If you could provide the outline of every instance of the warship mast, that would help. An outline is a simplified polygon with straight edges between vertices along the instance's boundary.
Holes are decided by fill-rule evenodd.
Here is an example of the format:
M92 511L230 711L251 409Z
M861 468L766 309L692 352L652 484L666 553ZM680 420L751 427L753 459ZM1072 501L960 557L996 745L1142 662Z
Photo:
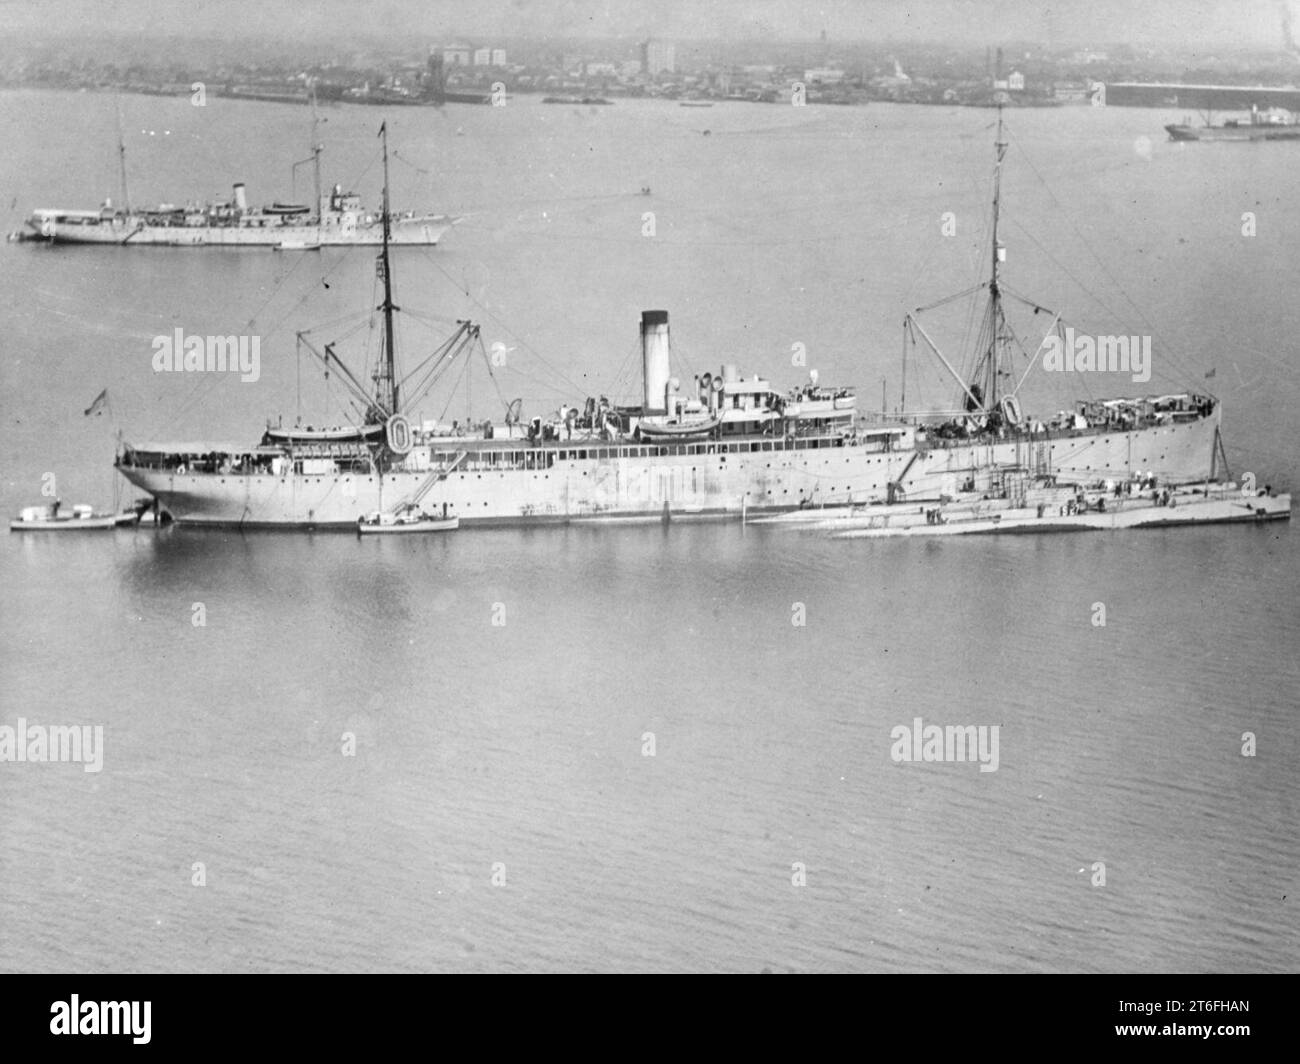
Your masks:
M982 332L988 344L977 365L970 390L982 400L983 411L995 410L1001 397L1000 378L1003 371L1002 349L1006 344L1005 319L1002 304L999 273L1004 251L999 239L1001 168L1008 144L1004 137L1003 114L1005 96L999 89L995 96L998 115L993 186L991 237L991 271L989 283L989 304Z
M380 134L383 144L383 167L384 177L382 207L382 249L379 261L379 267L384 287L384 299L379 308L384 314L384 330L383 353L374 375L376 404L380 411L380 416L385 419L399 412L399 389L396 373L396 349L394 322L394 312L399 309L393 304L389 248L390 242L389 176L386 126L386 122L381 125Z
M904 383L908 344L919 336L938 358L961 389L960 404L966 414L990 414L997 411L1004 395L1015 395L1019 385L1003 390L1000 377L1011 374L1006 364L1006 348L1012 344L1003 307L1000 271L1005 252L999 239L1001 191L1001 169L1008 145L1004 134L1003 109L1007 101L1007 95L998 88L994 97L998 112L993 181L990 274L989 280L905 315L904 322ZM917 316L987 288L989 296L974 349L977 354L974 368L969 378L965 377L942 352L921 324ZM1042 309L1030 303L1036 311Z
M126 158L126 149L124 141L123 122L120 97L117 102L117 121L119 162L122 199L122 209L128 215L132 214L128 190Z

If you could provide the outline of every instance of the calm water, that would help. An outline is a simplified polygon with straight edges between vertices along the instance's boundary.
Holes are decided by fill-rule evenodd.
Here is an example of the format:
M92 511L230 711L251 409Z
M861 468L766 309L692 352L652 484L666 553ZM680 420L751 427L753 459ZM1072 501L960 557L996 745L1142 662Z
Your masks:
M935 542L842 541L729 525L499 531L376 543L339 535L124 531L99 537L0 539L0 724L102 724L104 771L63 764L0 764L0 969L17 970L1283 971L1296 969L1298 587L1297 538L1290 526ZM637 316L643 307L667 307L684 375L731 361L791 385L795 342L827 381L857 382L866 404L897 402L901 312L974 283L983 264L992 115L967 109L619 105L581 110L523 99L505 107L392 112L394 204L468 215L440 248L397 255L398 303L446 321L471 315L510 352L497 383L536 414L592 394L634 391ZM1300 264L1292 145L1169 145L1160 129L1178 113L1082 109L1012 114L1005 237L1010 285L1095 331L1156 334L1154 382L1035 380L1027 406L1054 411L1078 395L1207 385L1223 398L1232 467L1295 488L1292 278ZM369 254L0 248L3 511L38 501L46 472L65 501L111 501L113 436L254 440L268 416L319 413L340 392L295 359L293 331L365 311L376 302ZM290 163L308 154L305 108L128 97L121 101L136 203L218 196L243 179L254 202L291 199ZM35 205L92 205L117 190L115 102L96 95L0 94L0 174L9 230ZM152 373L152 337L175 329L262 336L258 383ZM890 729L925 722L1000 726L1000 766L893 763ZM377 108L326 110L326 175L378 200ZM447 414L501 410L481 366ZM932 365L911 365L908 398L949 399ZM402 336L411 362L440 336L417 321ZM112 410L94 419L81 413L106 385ZM445 390L425 400L426 417L448 407ZM1257 757L1240 756L1244 731L1257 735Z

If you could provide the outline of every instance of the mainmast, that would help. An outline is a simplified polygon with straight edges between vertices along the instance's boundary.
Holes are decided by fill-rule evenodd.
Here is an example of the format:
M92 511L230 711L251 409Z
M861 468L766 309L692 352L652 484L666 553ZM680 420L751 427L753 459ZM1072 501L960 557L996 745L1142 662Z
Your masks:
M1004 137L1003 110L1007 98L1001 87L999 62L998 80L994 82L994 98L998 113L993 186L991 240L991 274L987 284L989 298L977 344L978 358L969 384L964 383L967 411L987 411L995 410L1002 396L1003 354L1008 341L1000 284L1000 268L1004 252L999 240L1001 185L1001 167L1008 144Z
M986 409L993 409L999 401L999 380L1001 369L1001 348L1003 341L1003 316L999 278L999 270L1003 252L999 239L1001 165L1008 145L1004 139L1003 112L1005 96L999 88L995 97L998 115L997 134L995 141L995 158L992 212L992 234L990 290L990 346L988 354L988 372L986 380L984 400Z
M988 281L907 314L904 319L904 393L905 397L907 352L918 336L932 351L961 390L959 402L965 415L987 415L987 421L981 420L979 426L998 428L1010 414L1000 409L1004 398L1016 396L1029 371L1015 382L1012 352L1020 343L1005 317L1000 277L1005 251L999 239L1001 194L1001 169L1008 145L1005 135L1003 111L1009 100L1001 74L1001 52L993 85L993 99L998 111L993 180L990 273ZM967 376L967 365L959 371L943 353L920 323L919 315L986 289L989 294L973 348L974 366ZM1046 309L1025 299L1014 292L1008 292L1012 299L1033 309L1036 314ZM1060 318L1059 314L1054 317L1048 332L1056 328ZM1011 383L1004 387L1003 376ZM1030 359L1030 369L1036 357Z
M384 286L384 299L379 309L384 312L384 331L383 354L375 374L376 393L375 398L385 417L398 413L398 386L397 382L394 319L395 306L392 299L391 272L389 251L390 235L389 178L386 126L386 122L381 125L380 136L383 143L383 165L384 179L382 205L382 226L383 244L379 264Z

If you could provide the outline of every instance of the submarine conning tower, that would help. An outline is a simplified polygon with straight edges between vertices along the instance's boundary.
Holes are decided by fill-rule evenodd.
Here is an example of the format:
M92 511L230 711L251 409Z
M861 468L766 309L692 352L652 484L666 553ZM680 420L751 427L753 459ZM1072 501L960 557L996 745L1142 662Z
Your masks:
M643 357L643 415L665 414L666 392L670 378L670 360L668 312L663 310L644 310L641 315L640 331Z

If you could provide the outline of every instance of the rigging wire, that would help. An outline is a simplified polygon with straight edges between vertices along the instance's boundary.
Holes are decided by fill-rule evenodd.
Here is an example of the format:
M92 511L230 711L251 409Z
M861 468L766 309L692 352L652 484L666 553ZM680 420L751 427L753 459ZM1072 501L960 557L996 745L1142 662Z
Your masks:
M438 422L445 422L445 417L456 397L456 393L462 380L468 370L470 360L467 358L462 362L460 374L457 378L455 383L449 391L447 401L438 417Z
M467 286L463 287L457 284L455 280L443 266L424 252L426 258L472 303L487 317L493 321L544 366L563 381L577 394L586 394L586 389L572 380L568 375L557 369L524 339L512 330L485 305L470 293ZM557 387L556 393L563 394Z
M1053 256L1049 250L1035 237L1031 231L1012 216L1011 220L1021 232L1079 286L1087 294L1109 313L1114 314L1113 310L1102 297L1095 292L1071 270ZM1152 374L1176 384L1185 383L1194 377L1180 361L1170 353L1164 352L1182 375L1182 379L1152 366ZM1023 301L1033 303L1021 296L1016 296ZM1143 321L1149 327L1151 323ZM1062 325L1066 324L1062 319Z
M1043 186L1052 201L1082 244L1125 301L1151 333L1155 333L1155 327L1107 266L1073 221L1065 208L1017 139L1017 145L1029 168ZM1195 375L1162 343L1162 352L1188 380L1196 380ZM1103 308L1116 317L1120 317L1107 302L1075 279ZM1060 264L1048 251L1039 244L1040 249L1055 263Z
M630 388L631 367L635 364L634 359L640 348L640 344L635 342L630 345L617 373L609 387L608 395L612 398L621 394L635 396L634 391L620 393L620 389L624 388L625 382Z

